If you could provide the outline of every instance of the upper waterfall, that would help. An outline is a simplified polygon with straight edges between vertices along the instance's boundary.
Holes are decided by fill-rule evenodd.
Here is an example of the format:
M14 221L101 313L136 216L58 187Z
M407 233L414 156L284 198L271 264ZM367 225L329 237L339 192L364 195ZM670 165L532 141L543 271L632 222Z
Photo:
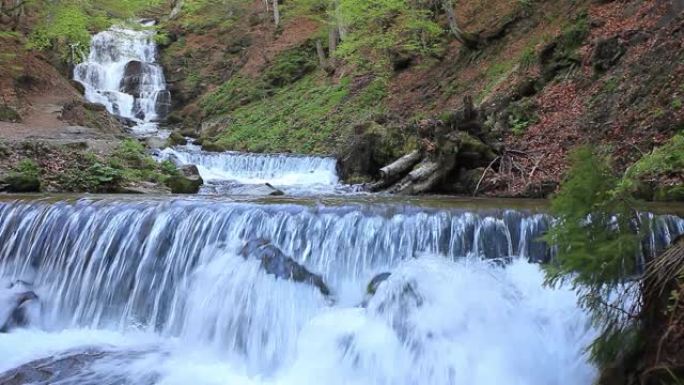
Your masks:
M167 89L163 70L157 63L157 49L154 40L154 30L144 29L151 26L145 22L139 30L130 29L116 26L93 36L88 58L74 68L74 79L84 85L86 99L91 102L103 104L110 113L129 120L134 123L132 130L135 134L141 135L155 133L158 128L157 122L168 114L170 107L170 93Z

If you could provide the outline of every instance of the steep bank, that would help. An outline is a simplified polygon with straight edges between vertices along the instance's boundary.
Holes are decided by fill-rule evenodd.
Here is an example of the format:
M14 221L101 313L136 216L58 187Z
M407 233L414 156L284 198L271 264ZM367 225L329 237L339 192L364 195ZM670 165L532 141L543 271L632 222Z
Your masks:
M354 63L328 53L327 22L291 2L282 3L280 25L276 27L269 9L260 1L228 2L185 9L178 17L164 25L170 41L162 53L178 112L171 119L184 133L198 136L206 149L338 154L342 160L352 160L345 169L347 180L371 180L381 167L415 149L431 152L436 143L425 143L422 132L439 131L452 113L461 109L464 95L470 95L481 112L479 132L468 131L470 127L451 127L478 137L491 147L498 159L488 168L491 159L453 168L432 191L472 194L483 174L477 193L501 196L544 196L555 189L567 168L567 152L579 143L599 143L610 147L621 170L681 130L684 114L681 85L684 81L681 1L536 1L514 2L489 0L480 2L460 1L456 10L461 28L480 37L478 48L466 48L453 38L443 37L432 54L392 54L387 67L379 69ZM682 174L677 172L650 180L655 185L677 186L682 183ZM442 15L437 21L447 26Z

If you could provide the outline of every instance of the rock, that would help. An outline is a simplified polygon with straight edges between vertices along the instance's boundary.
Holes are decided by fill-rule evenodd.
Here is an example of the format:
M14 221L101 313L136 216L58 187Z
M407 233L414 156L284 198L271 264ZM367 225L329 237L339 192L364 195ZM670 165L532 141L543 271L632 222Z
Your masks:
M105 105L99 103L95 103L85 102L84 104L83 102L83 107L87 110L97 112L106 112L107 110Z
M284 192L267 183L263 184L255 185L242 185L230 186L230 194L233 195L258 196L282 196L286 194Z
M56 354L47 357L35 360L0 374L0 385L48 384L110 385L152 385L159 382L159 377L154 368L149 368L149 371L140 372L136 371L135 378L124 369L130 366L132 362L148 352L142 351L109 351L98 348L82 348ZM109 368L106 376L92 375L99 372L95 366L105 366Z
M158 116L163 119L170 113L171 109L171 95L169 91L165 90L158 92L155 98L155 111Z
M173 131L170 135L168 139L168 145L171 146L182 145L186 145L188 141L187 140L183 135L176 131Z
M275 276L281 279L290 280L311 285L317 288L326 297L330 295L330 290L324 282L321 276L312 273L305 268L290 257L286 256L281 250L268 241L263 239L249 240L240 251L240 255L246 259L253 258L261 261L261 266L266 272Z
M150 149L155 150L161 149L167 147L167 140L157 136L151 136L145 139L146 144Z
M142 82L142 78L144 67L144 63L136 60L132 60L127 63L124 68L124 76L121 81L119 88L120 91L134 96L136 98L140 97L141 88Z
M595 47L592 56L592 65L597 72L604 72L616 64L626 51L625 47L617 36L611 38L600 40Z
M116 118L121 124L127 127L132 127L138 124L137 123L135 120L117 115Z
M84 95L85 93L85 87L81 82L74 80L70 80L69 82L74 89L81 95Z
M4 104L0 104L0 121L6 122L17 123L21 123L22 119L18 112L9 106Z
M38 301L38 296L31 290L29 285L21 281L17 281L12 283L7 289L0 289L0 333L6 333L14 329L28 326L29 318L27 312L27 305L33 301Z
M166 181L166 185L171 188L172 193L185 194L196 194L204 183L203 179L202 179L196 166L194 165L186 165L179 168L179 174L172 176Z
M134 194L157 195L167 195L171 193L171 189L163 185L157 184L152 182L145 181L134 184L122 187L119 192L121 193Z
M41 188L41 183L38 177L34 175L28 175L24 173L11 173L3 177L0 177L0 191L3 191L13 193L22 193L39 192Z
M391 276L391 272L384 272L379 274L372 278L372 279L367 286L366 290L366 294L371 296L375 294L379 286Z

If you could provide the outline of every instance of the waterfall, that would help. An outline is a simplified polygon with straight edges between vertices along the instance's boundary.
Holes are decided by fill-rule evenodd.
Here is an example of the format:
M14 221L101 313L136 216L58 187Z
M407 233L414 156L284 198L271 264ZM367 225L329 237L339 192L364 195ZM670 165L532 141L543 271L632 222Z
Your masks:
M154 31L144 28L152 26L148 23L144 23L139 31L116 26L97 34L92 38L89 56L85 61L77 65L74 70L74 79L84 85L86 99L91 102L103 104L109 112L126 120L133 124L132 130L134 134L143 135L156 133L158 128L157 123L168 114L170 107L170 93L167 89L162 68L156 63L157 49L153 40Z
M280 188L290 195L321 193L348 192L353 191L353 187L341 185L337 170L337 160L333 157L286 154L267 154L228 152L219 153L202 151L198 145L189 144L161 150L160 158L170 160L179 165L191 164L196 165L205 183L204 192L226 194L239 194L243 185L255 185L267 183Z
M431 209L402 203L317 205L298 203L260 203L191 199L184 200L85 199L55 202L30 201L0 202L0 282L24 281L32 283L43 307L32 328L0 336L0 372L37 358L81 347L104 349L95 365L85 367L64 383L95 384L135 383L348 384L498 384L504 381L522 384L588 384L597 373L587 362L584 349L594 336L586 315L577 307L575 293L569 288L552 289L542 286L543 274L533 261L546 260L550 254L537 240L552 220L545 214L508 210ZM313 287L267 275L255 260L244 260L237 252L245 240L264 238L325 279L333 294L332 302ZM647 243L657 248L684 230L684 220L676 216L644 216L653 232ZM392 273L365 306L360 308L368 281L380 272Z

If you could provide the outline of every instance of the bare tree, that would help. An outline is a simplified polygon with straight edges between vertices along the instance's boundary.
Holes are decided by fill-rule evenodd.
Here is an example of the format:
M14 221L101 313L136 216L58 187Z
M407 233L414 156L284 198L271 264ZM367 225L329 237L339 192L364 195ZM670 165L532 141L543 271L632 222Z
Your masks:
M280 23L280 14L278 0L274 0L272 1L273 7L273 14L274 18L275 26L278 27Z

